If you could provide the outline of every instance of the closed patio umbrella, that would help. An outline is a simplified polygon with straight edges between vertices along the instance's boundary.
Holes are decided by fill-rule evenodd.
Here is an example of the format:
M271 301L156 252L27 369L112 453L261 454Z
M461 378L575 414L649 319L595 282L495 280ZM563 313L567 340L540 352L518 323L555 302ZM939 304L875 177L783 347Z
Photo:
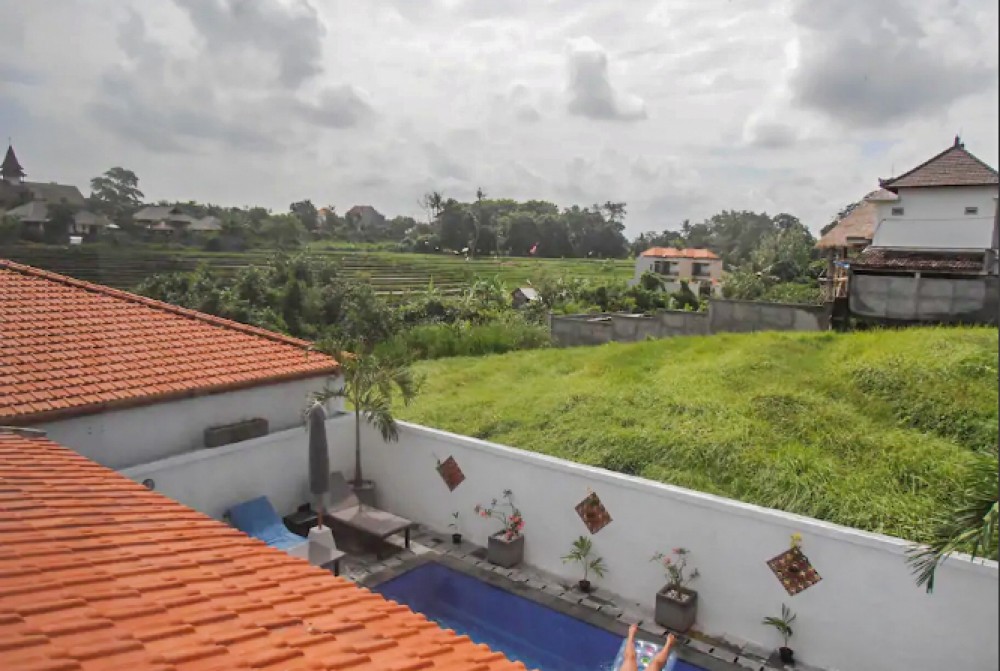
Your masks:
M328 417L321 403L317 402L308 410L307 421L309 440L309 469L310 491L317 500L318 518L317 527L322 528L324 512L325 496L329 490L329 466L328 445L325 422Z

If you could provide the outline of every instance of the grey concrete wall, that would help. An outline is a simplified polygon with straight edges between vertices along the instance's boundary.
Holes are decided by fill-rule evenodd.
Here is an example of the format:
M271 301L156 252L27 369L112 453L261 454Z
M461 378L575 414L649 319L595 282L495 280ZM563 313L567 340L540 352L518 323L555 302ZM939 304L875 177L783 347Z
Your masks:
M998 320L998 305L1000 298L997 278L946 278L855 274L850 279L850 310L855 316L882 321L926 321L942 323L981 323L996 324Z
M610 315L569 315L561 316L549 315L550 331L555 345L567 347L572 346L605 344L612 341L613 327Z
M709 329L711 333L732 332L778 331L814 331L827 330L829 326L829 319L826 309L822 306L771 303L765 302L712 299L709 308Z
M608 313L597 315L582 315L550 316L550 325L553 341L559 347L601 344L608 342L634 342L652 338L657 339L688 335L702 335L725 332L748 332L768 330L793 331L816 331L829 329L829 318L825 308L817 306L781 304L711 299L708 312L666 311L647 316L622 313Z

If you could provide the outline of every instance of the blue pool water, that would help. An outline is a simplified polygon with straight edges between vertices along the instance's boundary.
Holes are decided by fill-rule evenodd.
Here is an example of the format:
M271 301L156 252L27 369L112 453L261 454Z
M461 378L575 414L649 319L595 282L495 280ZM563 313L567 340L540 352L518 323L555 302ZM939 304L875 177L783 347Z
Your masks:
M372 589L389 599L405 605L442 625L505 654L510 659L523 662L528 668L543 671L605 671L610 669L623 641L622 637L498 588L432 561ZM678 660L673 671L699 671L695 667Z

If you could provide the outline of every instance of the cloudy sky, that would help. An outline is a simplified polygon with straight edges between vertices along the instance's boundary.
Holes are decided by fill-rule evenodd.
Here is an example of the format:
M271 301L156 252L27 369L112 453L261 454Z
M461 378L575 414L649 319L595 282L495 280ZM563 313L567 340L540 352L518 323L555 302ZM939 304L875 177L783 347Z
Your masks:
M310 197L317 205L372 204L385 213L423 216L417 201L429 189L466 200L481 186L493 197L550 199L562 205L625 200L629 233L675 226L686 217L696 222L724 208L792 212L817 231L839 208L877 186L877 179L904 171L948 146L960 131L969 149L994 166L998 158L998 9L995 0L628 0L44 0L0 3L0 136L11 136L30 179L87 185L91 177L116 164L136 170L147 197L284 208L292 201Z

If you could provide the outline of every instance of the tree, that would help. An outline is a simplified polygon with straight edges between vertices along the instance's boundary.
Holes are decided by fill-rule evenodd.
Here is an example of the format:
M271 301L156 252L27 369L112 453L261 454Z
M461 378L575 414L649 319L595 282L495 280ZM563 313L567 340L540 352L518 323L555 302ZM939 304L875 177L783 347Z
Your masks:
M139 180L135 173L122 167L113 167L101 175L91 180L91 194L89 202L91 208L106 215L119 224L127 221L132 213L141 205L141 199L145 196L138 188Z
M0 243L12 243L20 239L21 235L22 224L17 218L7 215L0 214Z
M343 398L351 405L355 418L355 463L354 485L360 488L364 483L361 453L361 418L377 429L385 442L398 440L398 428L393 412L394 395L398 394L404 405L408 405L417 393L418 384L407 362L375 354L366 342L359 340L350 345L343 345L333 342L323 342L316 348L334 357L340 365L343 384L340 390L326 390L316 397L321 401L336 397Z
M279 249L288 249L298 247L307 236L307 232L301 221L295 215L275 215L268 218L262 225L261 234L274 243Z
M934 590L936 569L954 552L968 552L973 558L980 557L996 559L998 552L998 478L998 461L995 453L990 455L977 455L976 461L964 481L962 491L949 507L939 515L936 529L931 539L925 544L912 547L909 551L907 560L913 570L918 586L925 586L928 593Z
M76 207L63 203L53 203L47 207L48 218L44 225L44 230L43 239L47 242L53 244L64 244L68 241L69 231L75 220L75 215L78 210Z
M319 221L318 211L310 199L291 203L289 207L290 212L298 218L308 231L312 231L316 229Z

